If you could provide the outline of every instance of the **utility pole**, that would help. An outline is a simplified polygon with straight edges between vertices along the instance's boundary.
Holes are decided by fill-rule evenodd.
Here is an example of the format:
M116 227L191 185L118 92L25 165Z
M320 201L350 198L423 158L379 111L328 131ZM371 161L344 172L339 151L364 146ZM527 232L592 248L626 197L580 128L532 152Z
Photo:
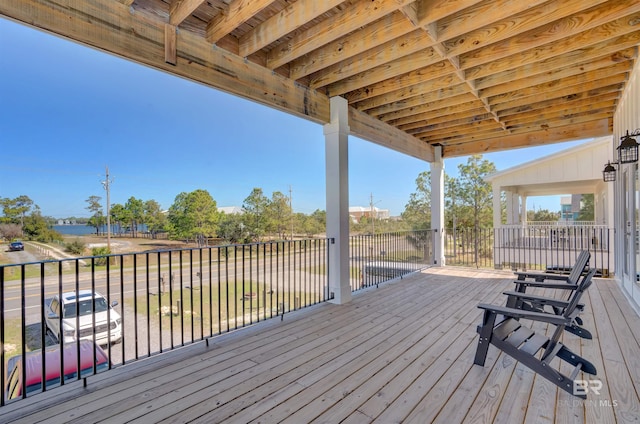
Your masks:
M292 188L290 184L289 186L289 194L290 210L290 214L291 234L291 239L293 242L294 226L294 217L292 203Z
M110 242L111 236L110 213L110 185L114 182L110 179L108 166L106 166L106 176L105 181L102 182L103 186L106 191L106 204L107 226L107 247L109 252L111 252L111 246Z
M372 231L372 235L376 234L375 233L375 228L374 223L375 219L374 214L374 209L373 196L371 192L370 197L370 210Z

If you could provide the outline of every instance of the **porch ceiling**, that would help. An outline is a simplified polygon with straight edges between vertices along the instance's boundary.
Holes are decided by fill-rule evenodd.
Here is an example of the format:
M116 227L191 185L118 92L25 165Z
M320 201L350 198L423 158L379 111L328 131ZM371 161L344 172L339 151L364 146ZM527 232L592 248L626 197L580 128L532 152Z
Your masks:
M595 193L599 184L601 183L601 180L587 180L583 181L577 181L561 182L534 184L529 184L510 186L501 186L502 189L508 191L525 194L528 196L544 196L553 195L574 194Z
M442 145L445 158L611 134L613 114L636 57L640 36L640 3L636 0L531 0L527 1L493 0L107 0L80 1L56 0L5 0L0 3L0 15L164 71L199 82L321 123L329 122L329 97L343 96L349 101L351 134L425 160L433 159L433 145Z

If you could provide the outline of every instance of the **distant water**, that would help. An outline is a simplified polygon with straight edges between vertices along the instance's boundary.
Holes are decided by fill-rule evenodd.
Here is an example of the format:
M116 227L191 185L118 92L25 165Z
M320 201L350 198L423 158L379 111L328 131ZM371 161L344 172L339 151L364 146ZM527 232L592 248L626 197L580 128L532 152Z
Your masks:
M86 225L55 225L51 228L61 234L66 235L87 235L96 234L96 230L95 227ZM106 226L104 229L106 230Z

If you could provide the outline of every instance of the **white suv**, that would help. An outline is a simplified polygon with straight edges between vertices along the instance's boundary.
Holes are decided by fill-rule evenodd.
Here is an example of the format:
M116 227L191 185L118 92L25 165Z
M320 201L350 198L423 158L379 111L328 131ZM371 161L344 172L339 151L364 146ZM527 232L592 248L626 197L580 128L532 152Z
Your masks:
M122 339L122 326L120 314L112 308L118 304L116 300L109 305L106 298L99 293L88 290L82 290L78 292L68 292L63 294L60 300L57 294L47 306L48 310L45 314L46 326L61 343L63 337L65 343L80 340L93 340L95 332L95 342L103 346L109 343L119 343ZM79 332L75 330L78 325Z

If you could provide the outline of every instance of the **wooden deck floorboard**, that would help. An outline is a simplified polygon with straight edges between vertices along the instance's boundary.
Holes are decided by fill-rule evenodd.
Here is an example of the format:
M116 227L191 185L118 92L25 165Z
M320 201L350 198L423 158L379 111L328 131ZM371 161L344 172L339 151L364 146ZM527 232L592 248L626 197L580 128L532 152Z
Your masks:
M91 378L87 389L76 383L6 406L0 412L0 422L34 423L38 422L165 423L199 422L260 423L338 422L473 423L499 422L518 423L640 423L640 319L613 280L597 279L585 297L584 325L594 334L594 340L583 340L572 334L563 334L563 343L596 365L603 387L599 395L590 392L587 401L572 396L491 346L484 367L473 364L477 340L476 328L482 315L477 303L505 304L502 292L513 288L511 273L466 269L431 269L356 294L348 305L324 304L286 315L283 323L276 319L210 339L209 345L199 343L134 363ZM534 325L535 331L549 334L554 327L539 323Z

